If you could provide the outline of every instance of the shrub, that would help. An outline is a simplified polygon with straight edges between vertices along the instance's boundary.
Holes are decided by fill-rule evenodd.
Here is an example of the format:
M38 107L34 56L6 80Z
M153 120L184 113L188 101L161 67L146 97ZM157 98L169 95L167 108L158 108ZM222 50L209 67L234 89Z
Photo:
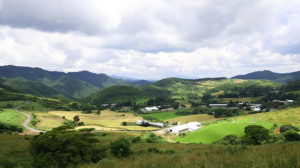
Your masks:
M133 138L131 142L133 143L137 143L142 141L141 137L136 137L134 138Z
M124 126L127 126L127 122L123 121L125 122L122 122L123 127Z
M171 149L166 149L168 150L164 150L163 153L168 154L175 154L175 150Z
M300 141L300 136L296 131L290 130L291 131L286 131L284 134L285 140L288 141Z
M131 154L130 143L125 139L122 138L114 142L112 142L110 143L110 147L112 154L116 157L126 157L130 155Z
M155 147L150 147L146 150L150 153L159 153L160 152L159 149L158 149Z
M280 128L280 132L282 133L286 131L293 130L298 132L300 130L296 127L291 125L282 125Z

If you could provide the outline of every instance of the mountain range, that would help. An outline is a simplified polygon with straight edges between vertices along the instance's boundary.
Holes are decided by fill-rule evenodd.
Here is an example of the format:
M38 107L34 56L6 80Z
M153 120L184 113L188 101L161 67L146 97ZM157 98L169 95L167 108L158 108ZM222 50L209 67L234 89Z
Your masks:
M0 66L0 83L22 92L36 95L44 97L63 96L75 99L81 99L98 92L103 89L112 86L129 86L139 88L149 95L154 96L172 95L179 98L186 97L201 96L204 92L209 84L204 81L215 81L215 85L219 85L224 83L233 82L231 81L226 82L226 78L214 78L192 79L167 78L154 82L155 81L140 80L131 78L121 77L122 79L112 77L102 73L98 74L87 71L71 72L66 73L55 71L49 71L39 68L24 67L10 65L6 66ZM288 82L300 79L300 71L289 73L277 73L266 70L254 72L244 75L233 76L232 79L261 79L270 80L279 83L284 84Z
M40 68L22 67L9 65L7 66L0 66L0 83L21 91L25 93L28 93L46 97L62 95L71 98L79 99L87 96L109 86L120 85L138 87L151 83L144 80L138 80L132 81L120 79L113 78L105 74L98 74L86 71L63 73L65 72L49 71Z
M265 71L258 71L246 74L247 75L240 75L232 77L234 79L264 79L274 81L283 84L285 84L292 81L299 80L300 78L300 71L293 72L289 73L277 73L267 70L263 70Z

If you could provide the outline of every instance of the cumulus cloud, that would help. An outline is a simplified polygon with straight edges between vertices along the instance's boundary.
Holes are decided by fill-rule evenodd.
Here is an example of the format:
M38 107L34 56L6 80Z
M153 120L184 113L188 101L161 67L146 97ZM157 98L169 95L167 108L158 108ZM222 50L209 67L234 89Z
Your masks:
M69 1L51 0L40 1L34 0L0 0L0 65L12 64L27 66L37 66L52 70L76 71L81 70L89 70L95 72L149 79L154 78L156 79L173 76L195 78L214 76L230 76L257 70L268 69L278 72L299 71L300 59L300 4L298 0L285 1L261 0L230 1L207 0L200 1L196 0L185 1L181 0L172 1L168 0L127 0L121 1L113 0L109 1L95 0L84 1L76 0Z

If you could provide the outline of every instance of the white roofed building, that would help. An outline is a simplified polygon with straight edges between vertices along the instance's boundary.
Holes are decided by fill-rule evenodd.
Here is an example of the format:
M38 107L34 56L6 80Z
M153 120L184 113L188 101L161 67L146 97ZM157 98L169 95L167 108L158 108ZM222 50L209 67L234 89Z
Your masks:
M201 128L201 123L197 122L191 122L189 123L188 123L181 125L176 126L168 128L167 129L168 132L172 134L178 134L184 132L192 132L197 130Z

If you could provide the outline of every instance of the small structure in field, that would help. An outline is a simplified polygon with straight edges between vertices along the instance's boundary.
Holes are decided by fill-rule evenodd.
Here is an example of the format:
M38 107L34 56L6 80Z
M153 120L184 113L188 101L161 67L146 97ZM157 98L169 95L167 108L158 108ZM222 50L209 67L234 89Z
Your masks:
M174 111L174 108L172 107L168 107L170 108L168 108L160 110L165 112L168 111Z
M155 111L159 110L159 106L154 106L150 107L146 107L140 110L143 111L145 113L153 111Z
M150 126L154 126L163 128L165 125L162 123L155 122L151 122L146 120L138 120L137 119L136 124L141 125L145 123L149 124Z
M168 132L172 134L178 134L184 132L192 132L197 130L201 128L201 123L197 122L191 122L181 125L176 126L168 128L167 129Z

